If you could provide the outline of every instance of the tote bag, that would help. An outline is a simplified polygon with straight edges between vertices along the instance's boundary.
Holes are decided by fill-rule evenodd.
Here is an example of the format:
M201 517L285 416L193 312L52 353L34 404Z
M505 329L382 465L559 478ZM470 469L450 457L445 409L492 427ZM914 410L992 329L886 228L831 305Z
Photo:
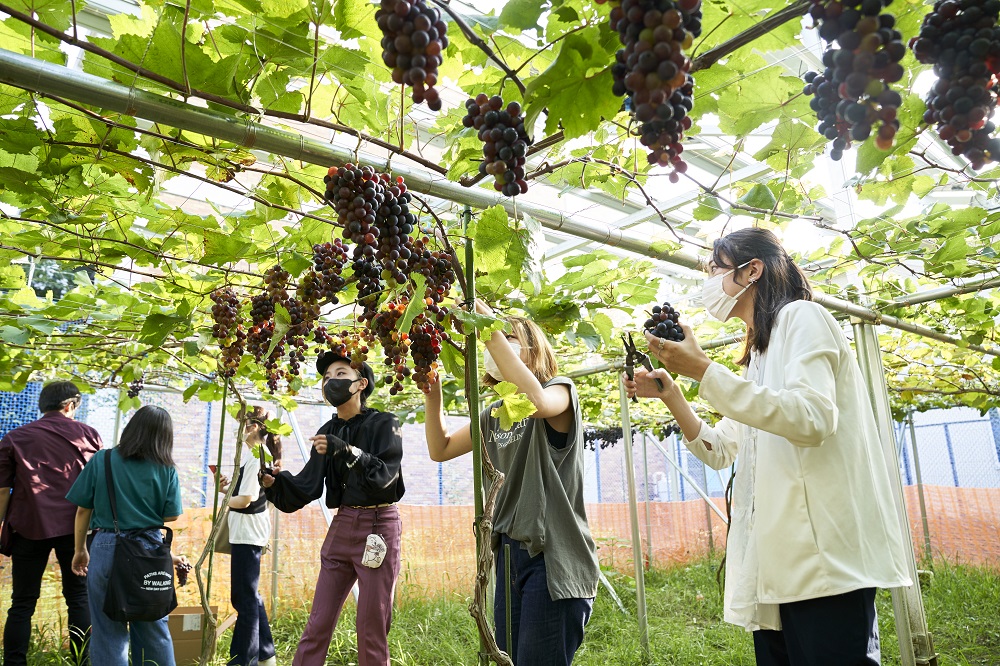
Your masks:
M157 528L167 530L164 542L148 550L140 541L122 536L119 529L116 498L111 461L111 450L105 456L106 480L116 535L116 542L111 573L109 578L103 610L110 619L121 622L136 621L152 622L164 618L178 606L174 584L174 568L170 549L173 533L171 529L162 525Z

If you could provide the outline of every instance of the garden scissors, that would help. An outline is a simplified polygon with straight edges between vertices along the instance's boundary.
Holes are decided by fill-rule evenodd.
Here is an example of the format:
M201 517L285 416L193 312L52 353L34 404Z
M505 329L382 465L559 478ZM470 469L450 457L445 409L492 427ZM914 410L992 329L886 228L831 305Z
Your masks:
M646 370L651 372L654 369L647 354L639 351L636 347L631 333L622 335L625 353L624 369L629 380L634 380L634 371L636 363L641 364ZM665 387L661 380L655 379L658 388L661 392ZM638 402L637 396L632 396L632 402Z

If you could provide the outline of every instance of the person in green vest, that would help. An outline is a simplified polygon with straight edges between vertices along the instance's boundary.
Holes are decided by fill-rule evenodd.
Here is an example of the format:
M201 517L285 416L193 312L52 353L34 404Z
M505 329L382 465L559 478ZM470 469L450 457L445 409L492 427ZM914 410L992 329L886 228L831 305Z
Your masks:
M484 384L493 386L502 381L513 383L537 409L530 417L504 430L492 412L500 403L489 404L479 415L485 446L491 461L506 476L493 515L492 545L496 553L495 629L498 646L509 654L516 666L569 665L583 640L599 579L599 565L584 506L583 424L575 385L570 378L560 376L554 351L541 328L529 319L507 316L508 332L496 331L485 341ZM425 393L426 411L425 429L429 455L435 461L447 461L470 452L473 446L468 424L450 434L444 418L440 380L433 380ZM476 312L487 315L494 314L487 304L477 300ZM510 557L510 589L505 574ZM507 603L510 607L511 627L507 626Z

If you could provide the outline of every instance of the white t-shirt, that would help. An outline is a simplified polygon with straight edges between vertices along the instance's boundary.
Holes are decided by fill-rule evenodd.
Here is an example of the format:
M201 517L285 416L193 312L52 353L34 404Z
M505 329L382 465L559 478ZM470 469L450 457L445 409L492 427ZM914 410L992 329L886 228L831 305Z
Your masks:
M255 514L244 514L230 510L228 517L230 544L243 544L254 545L262 547L268 545L270 534L270 510ZM243 472L240 486L234 490L233 496L248 495L255 501L259 496L261 491L258 476L260 461L251 455L245 454L245 458L241 465Z

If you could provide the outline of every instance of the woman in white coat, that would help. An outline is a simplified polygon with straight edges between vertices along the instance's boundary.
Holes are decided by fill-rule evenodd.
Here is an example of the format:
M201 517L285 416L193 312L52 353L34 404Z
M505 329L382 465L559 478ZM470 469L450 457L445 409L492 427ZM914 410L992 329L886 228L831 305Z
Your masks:
M757 666L860 666L880 663L874 589L910 585L903 537L869 396L857 363L840 326L824 308L813 302L808 280L770 231L746 228L716 241L703 291L704 305L710 314L723 321L736 316L747 324L746 344L739 362L745 369L741 377L707 357L686 325L684 342L675 343L648 334L650 352L667 370L699 381L699 396L724 417L713 427L696 415L667 371L640 372L626 385L632 395L660 398L675 417L691 452L715 470L736 463L725 577L725 620L753 632ZM666 388L658 391L657 377Z

